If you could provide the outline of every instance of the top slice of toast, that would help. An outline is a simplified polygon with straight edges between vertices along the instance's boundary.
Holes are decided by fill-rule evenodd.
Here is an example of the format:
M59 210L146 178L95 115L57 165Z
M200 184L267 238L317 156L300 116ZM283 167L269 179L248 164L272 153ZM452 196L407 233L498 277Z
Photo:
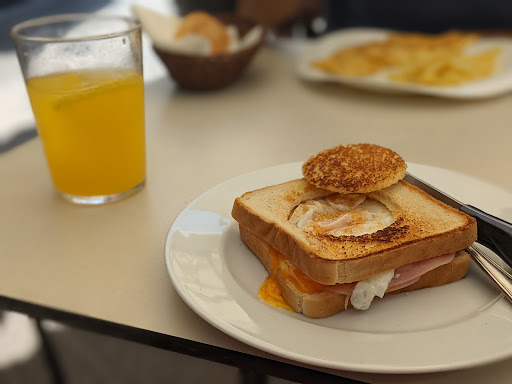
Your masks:
M394 221L391 225L374 233L357 236L346 236L336 237L308 232L287 221L293 211L302 201L326 197L333 192L317 188L304 179L298 179L284 183L248 192L235 200L232 211L233 218L241 225L264 239L276 249L287 256L305 273L314 280L324 284L332 284L359 281L372 275L416 261L464 249L476 241L477 235L476 221L468 215L444 204L417 188L402 180L395 184L381 190L369 193L366 196L385 205L393 215Z

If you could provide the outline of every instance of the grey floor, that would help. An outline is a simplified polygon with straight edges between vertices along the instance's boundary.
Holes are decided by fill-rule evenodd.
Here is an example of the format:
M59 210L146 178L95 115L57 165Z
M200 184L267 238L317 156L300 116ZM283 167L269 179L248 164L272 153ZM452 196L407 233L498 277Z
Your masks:
M65 384L106 383L126 383L241 383L241 373L237 368L139 344L65 326L51 322L43 322L46 333L54 349ZM13 322L11 313L4 312L0 320L0 383L5 384L35 383L40 384L54 384L50 369L44 356L34 322L26 317L18 315ZM283 384L291 382L267 376L264 381L268 384Z

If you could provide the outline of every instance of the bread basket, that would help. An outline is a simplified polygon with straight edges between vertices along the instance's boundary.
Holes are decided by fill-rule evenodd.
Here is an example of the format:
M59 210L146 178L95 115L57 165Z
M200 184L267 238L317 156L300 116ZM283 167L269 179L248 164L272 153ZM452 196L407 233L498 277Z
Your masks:
M259 41L251 46L236 52L210 56L188 55L165 51L153 45L154 50L167 68L170 75L179 86L184 89L196 91L202 91L220 89L232 83L239 78L263 43L265 38L265 33L263 33ZM241 37L251 30L257 24L234 14L217 14L216 17L222 22L227 25L232 25L237 28Z

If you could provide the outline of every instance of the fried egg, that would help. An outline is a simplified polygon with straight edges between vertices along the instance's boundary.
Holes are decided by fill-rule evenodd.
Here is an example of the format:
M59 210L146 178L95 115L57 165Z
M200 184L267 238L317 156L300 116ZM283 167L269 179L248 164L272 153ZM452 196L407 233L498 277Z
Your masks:
M387 227L395 221L393 215L385 205L362 194L335 194L322 199L309 200L305 201L298 205L290 217L289 222L310 233L337 236L359 236L376 232Z

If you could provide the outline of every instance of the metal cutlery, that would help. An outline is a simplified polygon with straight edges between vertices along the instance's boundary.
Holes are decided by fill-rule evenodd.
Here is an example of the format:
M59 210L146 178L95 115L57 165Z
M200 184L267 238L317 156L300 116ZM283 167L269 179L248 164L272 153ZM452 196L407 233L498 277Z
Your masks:
M512 275L497 263L488 255L483 251L481 249L478 245L474 244L467 249L472 258L476 263L496 284L510 301L512 302Z
M475 243L467 249L472 258L476 263L496 284L512 303L512 224L504 220L489 214L473 206L462 203L433 186L418 178L408 173L403 179L421 189L425 192L444 203L462 211L475 218L477 222L478 236L478 243ZM506 265L502 266L479 244L481 244L493 251Z
M495 252L502 260L512 267L512 224L504 220L489 214L473 206L465 204L457 200L431 185L420 179L408 173L404 178L404 180L416 186L435 198L447 204L468 214L477 220L478 236L478 242Z

